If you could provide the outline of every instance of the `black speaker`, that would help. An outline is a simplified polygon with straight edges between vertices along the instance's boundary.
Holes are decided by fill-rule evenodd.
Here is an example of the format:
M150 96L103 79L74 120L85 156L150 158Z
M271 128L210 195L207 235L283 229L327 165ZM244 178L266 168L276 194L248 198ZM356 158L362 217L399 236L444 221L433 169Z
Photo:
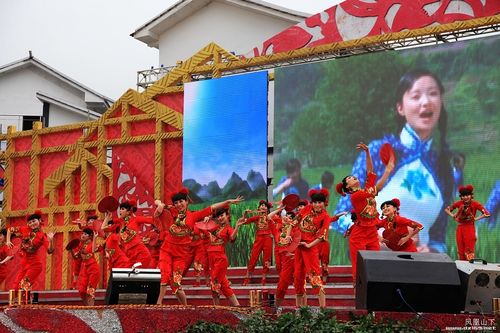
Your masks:
M472 262L457 260L456 264L461 284L461 289L462 303L466 312L479 313L493 313L492 298L500 298L500 264L493 264L482 261L476 261L472 260Z
M359 251L357 259L356 298L356 308L360 309L388 311L457 313L463 310L463 305L460 301L460 281L455 263L447 254L386 251Z
M159 269L116 268L113 268L110 275L105 300L105 304L156 304L160 289L160 279L161 275Z

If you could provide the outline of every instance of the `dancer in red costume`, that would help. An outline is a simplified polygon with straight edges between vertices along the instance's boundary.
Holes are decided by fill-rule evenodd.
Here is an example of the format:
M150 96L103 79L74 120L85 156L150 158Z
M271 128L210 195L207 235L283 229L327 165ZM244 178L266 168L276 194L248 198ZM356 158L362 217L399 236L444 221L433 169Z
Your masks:
M70 288L72 289L76 289L77 287L77 282L78 278L81 268L81 264L82 262L78 248L80 241L80 236L79 234L79 238L75 238L68 243L66 247L66 249L69 253L72 259L71 268L72 275L72 279Z
M125 253L131 263L141 263L143 268L153 268L152 259L150 252L144 244L139 234L143 224L154 224L154 216L137 216L134 214L137 210L135 199L120 204L119 209L119 217L110 230L109 223L111 221L112 215L109 211L105 213L105 217L102 226L102 230L109 231L118 229L122 245Z
M80 230L87 228L91 229L93 231L97 232L99 236L100 237L104 238L105 235L103 230L101 229L102 221L98 221L98 216L94 213L90 213L87 217L85 221L78 219L74 221L73 222L73 223L78 224Z
M144 224L140 233L141 238L143 243L149 251L152 259L151 262L151 267L156 268L158 265L160 249L161 246L160 233L157 227L153 224Z
M114 268L128 268L132 267L135 262L131 262L123 250L120 244L119 226L112 221L109 221L107 227L102 231L106 232L105 242L103 245L97 244L96 248L96 252L104 252L108 264L107 266L110 271Z
M4 282L10 268L8 262L13 258L13 254L11 249L7 246L6 241L7 230L3 228L0 232L0 285ZM7 288L2 288L5 289Z
M169 283L180 304L186 305L187 302L185 294L181 287L182 278L189 268L193 260L194 256L193 249L191 245L194 226L195 222L202 220L206 217L212 215L214 211L227 205L240 203L244 198L239 197L214 204L204 209L192 212L188 210L188 190L184 188L170 196L174 207L167 207L170 209L162 209L163 214L160 215L161 223L161 230L165 236L160 252L159 268L161 269L161 282L160 291L157 304L162 304L163 300L168 285ZM159 209L165 206L160 202Z
M329 273L330 253L330 245L328 233L329 227L325 236L325 241L318 243L319 249L319 257L321 268L321 274L323 283L327 283ZM347 211L334 215L330 221L330 224L335 222L342 216L347 215Z
M270 213L268 217L274 221L273 228L273 233L275 241L275 259L277 263L280 262L281 268L279 271L279 278L276 293L276 307L279 308L283 302L288 287L293 283L294 277L294 269L295 261L294 256L296 247L291 248L291 243L294 235L301 234L294 219L295 215L292 211L286 212L286 216L280 217L277 215L282 212L285 206L281 206L274 211Z
M413 252L417 252L416 245L412 238L421 230L423 229L423 225L419 223L401 216L399 215L400 199L395 198L381 204L382 215L386 217L380 220L377 225L378 228L385 228L383 235L390 238L383 238L382 242L386 244L389 248L395 251ZM412 231L408 231L410 227Z
M122 249L120 245L120 237L118 233L114 232L109 234L106 240L103 250L105 251L105 256L108 261L108 266L110 270L114 268L127 268L132 267L133 264Z
M350 193L350 199L355 213L357 217L357 222L349 229L349 244L353 281L354 287L356 282L356 273L357 255L359 250L380 250L380 246L376 224L379 222L375 197L380 189L383 187L394 167L394 155L391 156L379 181L376 184L376 175L373 171L373 165L371 156L367 145L363 143L358 143L356 148L366 153L366 164L367 178L364 189L360 187L360 183L358 178L351 175L344 178L341 183L336 184L336 191L343 196Z
M71 270L73 276L72 278L71 289L75 289L77 286L77 281L81 267L82 261L78 250L78 246L80 239L81 233L76 233L77 237L72 240L67 244L66 249L70 254L72 258ZM93 231L97 231L102 240L104 240L104 233L100 227L100 223L98 219L97 215L93 214L88 215L85 221L78 219L73 221L74 224L78 224L79 229L83 230L87 228L91 229ZM97 223L99 223L99 227L95 227Z
M258 215L249 218L245 218L244 224L255 223L256 227L256 235L247 267L247 273L243 283L243 285L247 285L250 283L254 269L261 254L262 253L263 272L261 281L262 285L265 285L268 272L271 264L272 254L272 247L273 243L271 225L272 221L268 217L269 211L272 206L272 204L264 200L260 200L258 208Z
M207 286L210 286L210 270L207 249L210 244L209 238L207 234L203 232L199 232L195 231L191 244L193 253L194 253L193 266L195 273L195 282L194 286L200 286L201 277L202 273L205 277ZM207 222L211 219L209 217L205 217L205 222Z
M204 233L208 236L210 242L207 248L208 257L210 268L212 294L214 305L220 305L220 294L222 293L232 306L239 306L239 303L233 291L227 278L228 260L225 251L225 246L229 241L234 242L239 228L244 222L241 218L233 229L230 224L229 206L215 211L215 216L218 227L213 231Z
M320 190L310 190L309 195L311 199L311 204L302 209L297 215L298 226L301 233L301 240L295 254L294 269L295 273L294 278L294 286L296 293L296 307L307 306L307 302L305 286L306 278L307 277L311 285L313 293L318 295L319 307L326 307L326 302L325 293L321 276L321 272L319 260L319 248L318 244L325 239L331 218L326 210L327 200L329 193L325 188Z
M282 268L282 264L281 260L283 256L280 252L283 252L283 246L278 245L281 229L283 223L283 219L278 217L279 218L271 217L281 212L284 208L284 206L280 206L275 212L276 213L271 212L267 217L270 218L275 222L271 226L272 230L272 234L274 239L274 250L273 250L275 261L275 267L279 276ZM297 212L304 208L308 204L307 200L300 200L295 210ZM287 210L287 215L290 213L295 217L295 213L291 211L289 212Z
M456 230L456 238L459 260L472 260L475 256L475 245L476 239L475 222L491 215L478 201L473 200L473 191L474 189L472 185L468 185L459 187L460 200L445 208L446 213L458 222L458 226ZM476 216L478 211L479 211L483 214ZM453 211L456 209L458 210L454 215Z
M94 256L94 254L96 247L96 237L98 233L89 228L84 228L81 234L79 246L75 250L81 259L81 267L78 275L77 284L79 294L83 301L83 305L92 306L95 302L95 291L99 282L100 272L99 266Z
M13 245L10 238L13 236L21 238L20 250L21 262L21 268L15 281L15 289L31 290L36 280L39 276L43 269L42 258L43 253L41 248L46 248L48 254L52 254L54 251L53 241L54 233L50 232L46 234L40 230L42 221L41 211L36 211L27 217L27 226L15 227L8 228L6 244L12 249Z

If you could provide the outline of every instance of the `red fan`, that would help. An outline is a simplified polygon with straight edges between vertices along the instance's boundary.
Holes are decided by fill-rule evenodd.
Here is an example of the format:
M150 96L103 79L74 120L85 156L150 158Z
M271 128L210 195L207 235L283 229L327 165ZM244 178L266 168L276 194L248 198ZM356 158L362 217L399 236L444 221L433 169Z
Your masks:
M286 211L289 212L294 210L298 205L300 201L300 197L296 194L289 194L283 198L282 203L284 206Z
M287 252L292 253L296 250L301 240L301 233L299 229L298 228L294 228L293 230L292 228L292 235L291 233L292 240L290 244L286 247Z
M77 238L76 238L72 240L66 245L65 249L69 251L69 250L73 250L74 249L80 245L80 240Z
M392 145L389 143L384 143L381 148L380 151L380 156L381 160L384 165L387 165L390 159L390 158L394 156L394 153Z
M207 222L203 222L205 221L195 223L196 227L201 230L208 231L210 232L215 230L218 228L218 224L213 220L212 219Z
M119 206L119 203L117 199L112 196L107 196L102 199L98 204L98 210L102 213L109 211L111 212L116 210Z
M402 237L398 234L392 229L385 229L382 234L382 237L387 240L388 240L388 243L386 243L387 247L394 251L398 251L401 250L402 246L399 246L398 243Z

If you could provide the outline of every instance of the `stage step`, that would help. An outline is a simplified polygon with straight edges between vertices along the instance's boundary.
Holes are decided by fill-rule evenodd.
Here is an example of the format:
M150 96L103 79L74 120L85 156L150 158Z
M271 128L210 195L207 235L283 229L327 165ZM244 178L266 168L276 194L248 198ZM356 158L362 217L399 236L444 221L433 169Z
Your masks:
M328 281L325 287L327 307L339 310L347 310L354 309L355 302L354 291L352 285L351 270L350 266L336 266L329 268L329 276ZM270 295L274 295L276 291L278 276L274 267L271 268L270 273L267 277L267 282L264 286L260 284L262 269L258 267L254 272L252 283L246 286L241 286L247 269L243 267L237 267L228 269L228 278L235 293L239 301L242 306L249 306L250 290L256 290L265 291ZM209 287L203 285L194 287L195 279L194 273L191 269L183 281L183 287L189 304L196 305L212 305L212 295ZM52 291L39 291L39 304L67 305L81 305L81 300L77 290L52 290ZM287 307L293 307L295 304L295 295L293 286L290 286L282 306ZM164 298L163 304L168 305L177 305L178 301L169 288ZM96 305L104 305L106 289L98 289L96 292ZM9 292L0 292L0 304L4 305L8 303ZM308 304L312 306L318 306L317 296L309 295L308 300ZM221 305L229 305L223 296L221 296ZM202 283L205 281L202 276Z
M327 284L344 283L352 283L352 279L351 266L330 266ZM243 282L246 275L246 267L230 267L227 272L227 276L230 282L234 285L241 285ZM272 266L266 278L266 283L271 284L277 284L279 276L274 266ZM262 268L258 267L254 270L250 284L253 285L260 285L262 276ZM185 277L183 279L183 285L194 285L196 281L194 270L189 270ZM202 275L200 283L203 283L204 279Z

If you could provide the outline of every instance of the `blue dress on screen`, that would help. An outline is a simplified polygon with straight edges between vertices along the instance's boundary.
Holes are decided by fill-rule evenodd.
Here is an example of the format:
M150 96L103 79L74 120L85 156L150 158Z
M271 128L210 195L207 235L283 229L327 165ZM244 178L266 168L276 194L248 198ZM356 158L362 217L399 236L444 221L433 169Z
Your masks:
M383 202L395 198L399 198L401 202L400 215L423 224L424 228L419 234L418 246L425 245L434 251L441 252L446 252L445 242L447 222L447 216L444 211L445 200L442 182L437 176L438 158L436 151L432 149L432 139L422 141L411 127L406 123L398 138L392 134L371 142L368 146L373 160L373 169L379 180L385 169L385 165L380 161L379 153L383 143L391 143L396 155L396 164L394 170L389 177L385 185L376 198L378 207ZM353 164L352 175L358 177L362 186L366 179L366 154L361 153ZM352 223L350 216L346 215L340 218L332 227L343 234ZM348 195L340 198L335 214L345 211L352 211L352 206Z
M485 205L486 210L490 211L491 216L487 219L480 220L480 222L488 220L488 226L490 230L496 225L497 221L500 217L500 180L497 180L493 189Z

